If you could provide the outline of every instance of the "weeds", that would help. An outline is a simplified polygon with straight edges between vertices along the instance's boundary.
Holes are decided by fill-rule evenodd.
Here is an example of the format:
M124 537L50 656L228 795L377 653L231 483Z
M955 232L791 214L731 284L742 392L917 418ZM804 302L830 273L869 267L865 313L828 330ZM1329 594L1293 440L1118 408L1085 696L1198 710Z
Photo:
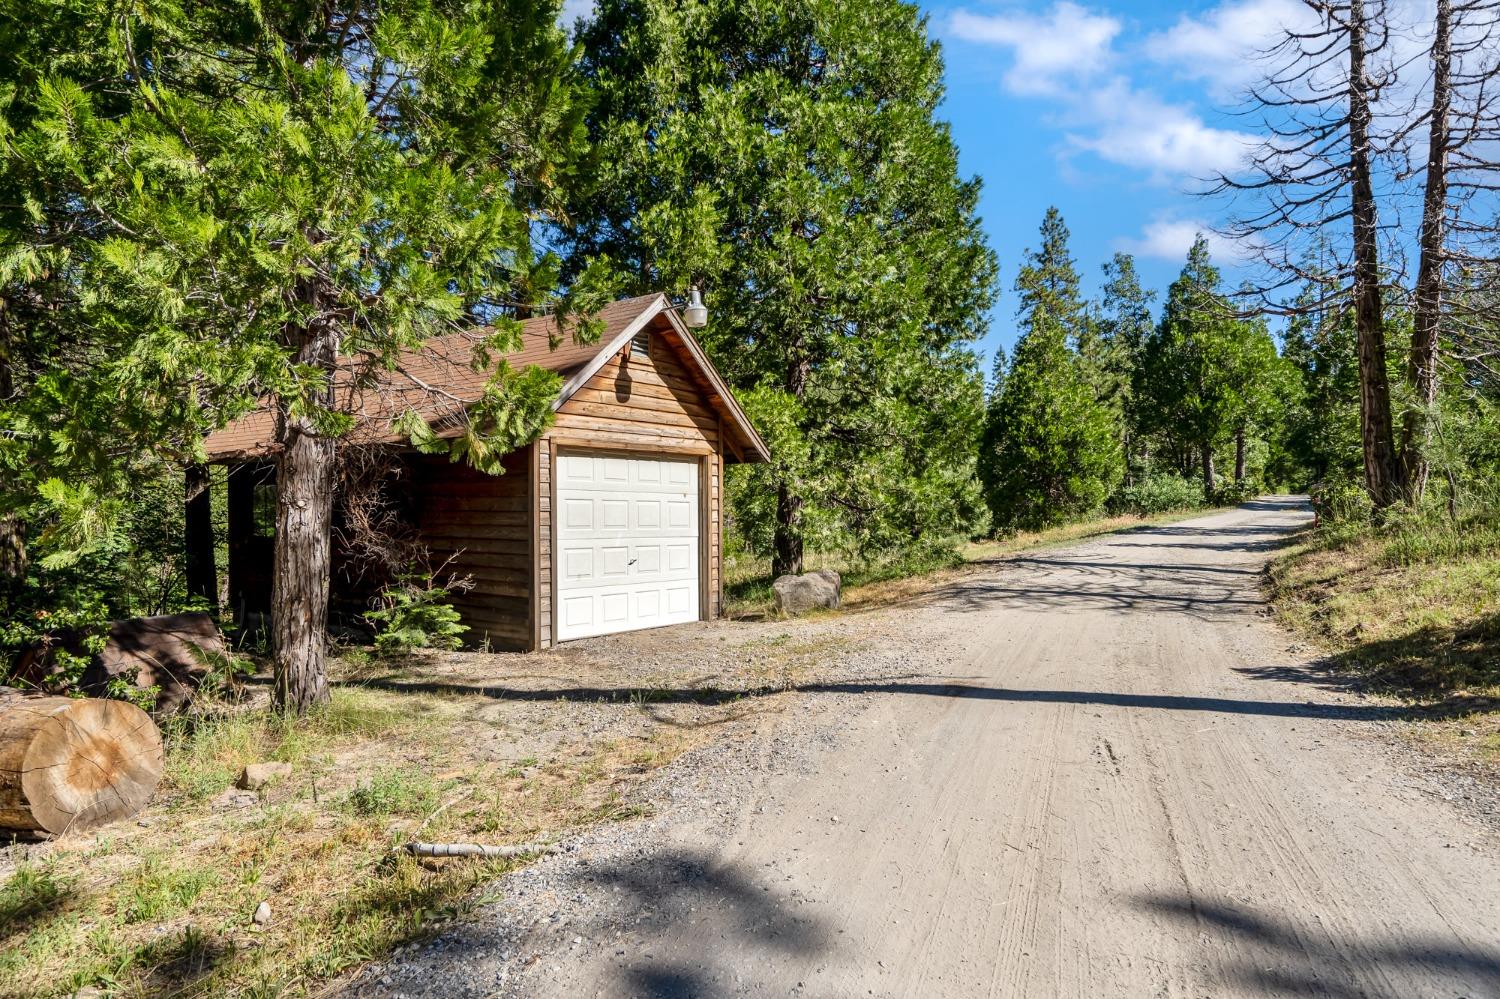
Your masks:
M349 794L348 803L354 814L364 817L416 816L430 813L439 803L440 791L430 775L414 768L379 771Z
M1418 698L1440 697L1459 691L1479 692L1500 685L1500 517L1479 515L1455 523L1435 517L1399 517L1379 528L1356 521L1330 521L1271 565L1271 582L1278 613L1293 627L1333 647L1335 664L1375 689Z
M119 995L266 997L317 994L332 980L466 912L478 901L473 889L520 864L521 860L421 862L392 850L415 831L433 840L499 842L558 838L569 829L639 816L625 783L670 762L699 738L689 729L666 727L645 738L578 738L570 730L574 704L559 704L552 724L563 738L515 762L486 755L495 723L493 700L459 695L431 695L339 686L330 705L295 723L243 708L175 722L170 729L163 791L144 828L125 823L101 837L59 841L46 864L22 864L0 879L0 999L63 996L93 985ZM268 790L253 804L215 802L246 764L271 759L293 763L295 777ZM271 922L253 927L250 916L263 899L272 905ZM649 704L667 685L642 687Z

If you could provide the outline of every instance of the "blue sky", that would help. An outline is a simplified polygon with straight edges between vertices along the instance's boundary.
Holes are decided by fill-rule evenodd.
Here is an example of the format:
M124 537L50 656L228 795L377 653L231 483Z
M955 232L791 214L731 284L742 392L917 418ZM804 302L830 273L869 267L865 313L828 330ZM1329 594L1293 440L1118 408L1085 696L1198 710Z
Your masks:
M1232 113L1255 70L1251 56L1283 24L1301 13L1295 0L1244 0L1167 6L1132 0L1107 4L976 2L924 2L931 34L943 43L949 94L942 114L951 122L965 173L980 176L985 184L981 211L992 246L1000 257L1005 295L996 310L984 353L1015 341L1014 299L1008 294L1023 250L1036 244L1036 229L1047 206L1058 206L1072 231L1074 253L1090 290L1098 287L1101 264L1119 249L1135 254L1144 283L1164 295L1197 231L1210 230L1224 206L1195 194L1218 169L1232 169L1251 141L1246 120ZM1211 236L1219 262L1234 271L1235 246Z
M980 213L1001 265L1002 296L981 349L987 365L996 345L1011 346L1017 337L1011 288L1022 252L1036 244L1037 228L1048 205L1059 207L1072 233L1072 248L1090 293L1098 289L1101 266L1117 251L1134 253L1144 284L1163 297L1197 232L1204 232L1229 283L1247 275L1241 248L1212 234L1227 206L1198 194L1218 171L1233 172L1256 142L1255 121L1234 112L1263 67L1256 58L1290 26L1306 27L1315 16L1301 0L1225 0L1163 4L1139 0L916 0L928 18L928 33L943 45L948 96L940 114L951 123L965 175L977 175L985 184ZM593 0L564 0L563 23L591 9ZM1391 0L1420 24L1421 0Z

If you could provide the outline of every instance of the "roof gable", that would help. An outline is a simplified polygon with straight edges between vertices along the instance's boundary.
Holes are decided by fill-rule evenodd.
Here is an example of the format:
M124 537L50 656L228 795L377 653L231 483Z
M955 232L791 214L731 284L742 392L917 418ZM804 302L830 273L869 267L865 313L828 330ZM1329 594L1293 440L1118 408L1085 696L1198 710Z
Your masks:
M423 350L403 352L394 371L359 371L351 362L335 375L335 391L339 410L358 416L355 438L367 442L401 443L405 438L391 429L391 419L409 409L416 409L443 435L457 435L457 426L444 430L444 424L458 424L467 405L481 398L491 370L474 371L472 364L474 345L484 334L458 333L432 339ZM768 460L765 445L723 385L722 379L679 321L664 294L619 300L601 309L597 316L605 325L598 341L580 345L548 315L525 321L521 349L501 356L514 369L535 365L559 373L565 380L553 407L556 411L640 331L651 328L670 332L693 344L692 359L710 387L719 387L706 395L713 406L724 411L734 435L734 450L741 460ZM274 414L266 405L209 435L204 446L210 461L230 461L269 455L276 451Z

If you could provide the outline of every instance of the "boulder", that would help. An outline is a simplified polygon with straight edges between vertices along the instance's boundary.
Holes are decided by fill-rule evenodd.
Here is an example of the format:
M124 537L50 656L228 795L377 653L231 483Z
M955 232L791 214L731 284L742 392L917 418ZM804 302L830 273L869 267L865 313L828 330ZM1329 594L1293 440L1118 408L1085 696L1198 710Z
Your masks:
M800 575L785 575L776 579L772 586L777 611L782 614L795 615L818 609L837 609L841 602L841 576L831 569L821 569Z
M213 663L223 661L227 655L222 636L212 618L201 612L119 620L111 625L104 649L85 672L82 685L85 692L96 694L102 691L111 679L120 678L140 688L159 687L154 713L158 715L172 714L186 707L198 685Z
M266 762L246 766L237 781L237 786L242 789L253 791L258 790L272 782L290 777L293 771L292 764L283 762Z

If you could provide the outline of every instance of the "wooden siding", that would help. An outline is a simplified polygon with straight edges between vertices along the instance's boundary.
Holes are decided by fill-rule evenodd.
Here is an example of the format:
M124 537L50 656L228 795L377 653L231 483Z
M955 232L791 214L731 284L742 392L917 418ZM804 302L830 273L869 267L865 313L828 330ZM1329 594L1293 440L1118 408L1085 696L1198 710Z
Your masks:
M617 450L667 457L696 457L700 459L701 557L700 563L701 609L705 618L717 617L721 610L722 463L720 417L707 400L700 382L683 362L679 349L657 329L652 329L648 356L617 354L558 409L554 425L538 444L538 516L536 534L538 602L535 635L539 648L552 645L554 605L552 559L552 471L558 449Z
M507 456L502 463L506 473L495 477L441 457L419 456L413 460L412 485L417 526L430 550L434 569L453 557L447 571L472 578L474 586L466 592L454 594L452 602L470 629L464 641L478 646L487 641L497 649L524 649L532 646L530 614L534 581L531 539L533 530L530 496L530 451L530 447Z

